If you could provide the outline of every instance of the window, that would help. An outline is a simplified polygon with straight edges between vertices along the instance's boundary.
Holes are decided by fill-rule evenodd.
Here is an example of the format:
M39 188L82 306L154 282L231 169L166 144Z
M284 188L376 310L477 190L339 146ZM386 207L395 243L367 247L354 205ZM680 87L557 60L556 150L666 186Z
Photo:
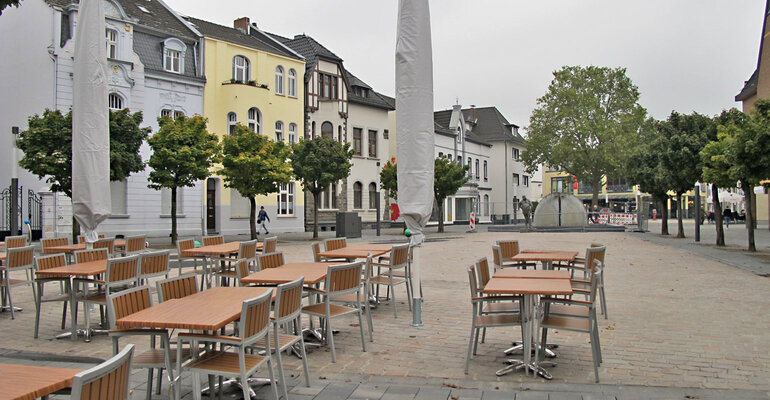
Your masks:
M232 79L240 83L247 83L250 78L250 67L249 60L244 56L240 55L236 55L233 59L233 64Z
M117 42L118 34L116 30L112 29L106 29L106 41L107 57L113 59L117 58Z
M293 144L297 142L297 126L294 122L289 124L288 135L288 139L290 144Z
M340 124L338 127L338 142L343 143L342 128L342 127Z
M338 99L337 89L338 81L338 77L329 74L319 73L319 97L323 99Z
M176 50L166 49L164 57L164 69L169 72L180 73L181 69L180 64L181 52Z
M295 70L291 68L288 72L287 87L287 92L288 96L292 97L296 97L297 95L297 74Z
M171 189L163 188L161 191L161 215L167 216L171 216ZM180 216L184 214L183 201L184 195L183 197L184 192L183 188L177 188L176 209L176 215Z
M360 182L355 182L354 185L353 192L354 190L353 197L353 208L356 209L362 209L362 183Z
M519 186L520 183L519 174L515 173L513 175L513 184L517 186Z
M176 120L176 119L185 115L183 111L179 110L176 110L175 109L173 118Z
M369 209L376 209L377 205L378 192L377 191L376 184L373 182L369 184Z
M260 134L262 133L261 125L262 127L262 117L261 112L257 107L253 107L248 110L247 119L248 128L257 133Z
M438 154L438 158L443 158L444 156L443 152L439 152Z
M283 141L283 124L280 120L275 123L275 141L278 142Z
M447 159L448 161L452 161L453 157L451 154L447 154Z
M483 208L484 216L489 216L489 195L484 194L486 195L483 196Z
M283 67L279 65L279 66L276 67L275 72L275 93L278 94L283 95L284 93L284 71Z
M160 115L162 117L168 117L174 120L182 116L184 116L184 112L180 110L174 110L166 108L161 110Z
M373 158L377 157L377 131L375 130L369 130L368 133L368 156Z
M324 137L328 137L328 138L333 140L334 139L333 134L333 125L329 122L327 121L322 123L321 128L321 135Z
M237 117L235 112L231 112L227 114L227 133L231 135L235 135L235 129L237 121Z
M515 148L512 148L512 158L516 160L520 159L519 158L519 149Z
M469 156L467 160L468 172L468 176L471 177L472 177L472 169L473 171L472 164L472 158L470 157Z
M281 185L279 186L278 205L278 215L290 216L294 214L294 200L295 196L294 191L295 184L296 183L292 182L287 184Z
M127 182L124 180L120 181L110 181L111 203L112 215L123 215L127 214L127 203L126 199L127 191Z
M529 185L529 176L525 175L523 175L523 186L528 187Z
M383 132L383 139L389 139L389 130L387 129L386 128Z
M484 181L487 181L488 179L488 167L486 159L483 163L483 175Z
M320 194L320 204L319 209L337 209L337 183L332 183L329 187Z
M362 155L362 129L360 128L354 128L353 131L353 140L354 154L360 156Z
M475 178L478 180L480 177L480 161L481 160L477 159L475 161Z
M315 138L316 132L316 122L314 121L312 121L311 126L311 138Z
M115 93L110 93L108 96L108 105L109 109L114 110L121 110L124 108L123 103L123 99L119 94Z

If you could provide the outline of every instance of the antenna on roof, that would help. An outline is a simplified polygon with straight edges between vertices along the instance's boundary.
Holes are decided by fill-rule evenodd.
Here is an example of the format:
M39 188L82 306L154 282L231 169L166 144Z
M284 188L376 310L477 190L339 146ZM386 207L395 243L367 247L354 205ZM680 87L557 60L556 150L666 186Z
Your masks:
M459 97L456 97L456 105L459 105Z

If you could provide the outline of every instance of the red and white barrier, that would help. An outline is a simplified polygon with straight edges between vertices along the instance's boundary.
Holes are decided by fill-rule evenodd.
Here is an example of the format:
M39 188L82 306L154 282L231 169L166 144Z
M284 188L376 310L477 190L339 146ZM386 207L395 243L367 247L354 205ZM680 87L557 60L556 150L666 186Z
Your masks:
M599 222L604 224L623 225L637 225L637 214L629 213L601 213L598 218Z

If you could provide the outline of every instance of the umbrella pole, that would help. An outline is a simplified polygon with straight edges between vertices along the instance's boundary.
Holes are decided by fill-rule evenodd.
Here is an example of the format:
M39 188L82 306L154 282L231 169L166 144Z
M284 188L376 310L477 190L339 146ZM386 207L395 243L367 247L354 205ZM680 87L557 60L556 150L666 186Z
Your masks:
M413 321L412 324L413 327L419 327L423 326L421 315L422 296L421 287L420 265L421 257L421 244L412 248L413 256L413 264L411 268L413 275L412 300Z

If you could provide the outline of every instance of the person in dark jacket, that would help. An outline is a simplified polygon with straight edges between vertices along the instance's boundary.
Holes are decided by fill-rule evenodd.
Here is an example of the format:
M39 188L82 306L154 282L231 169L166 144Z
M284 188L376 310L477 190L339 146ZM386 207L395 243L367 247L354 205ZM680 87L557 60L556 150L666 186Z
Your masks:
M264 208L264 206L261 206L257 218L257 223L259 226L257 232L257 234L261 234L260 233L264 227L265 233L265 234L269 234L269 232L266 226L266 221L270 222L270 220Z
M724 212L723 213L723 219L724 217L726 227L729 228L729 225L732 214L731 210L729 208L725 208Z

